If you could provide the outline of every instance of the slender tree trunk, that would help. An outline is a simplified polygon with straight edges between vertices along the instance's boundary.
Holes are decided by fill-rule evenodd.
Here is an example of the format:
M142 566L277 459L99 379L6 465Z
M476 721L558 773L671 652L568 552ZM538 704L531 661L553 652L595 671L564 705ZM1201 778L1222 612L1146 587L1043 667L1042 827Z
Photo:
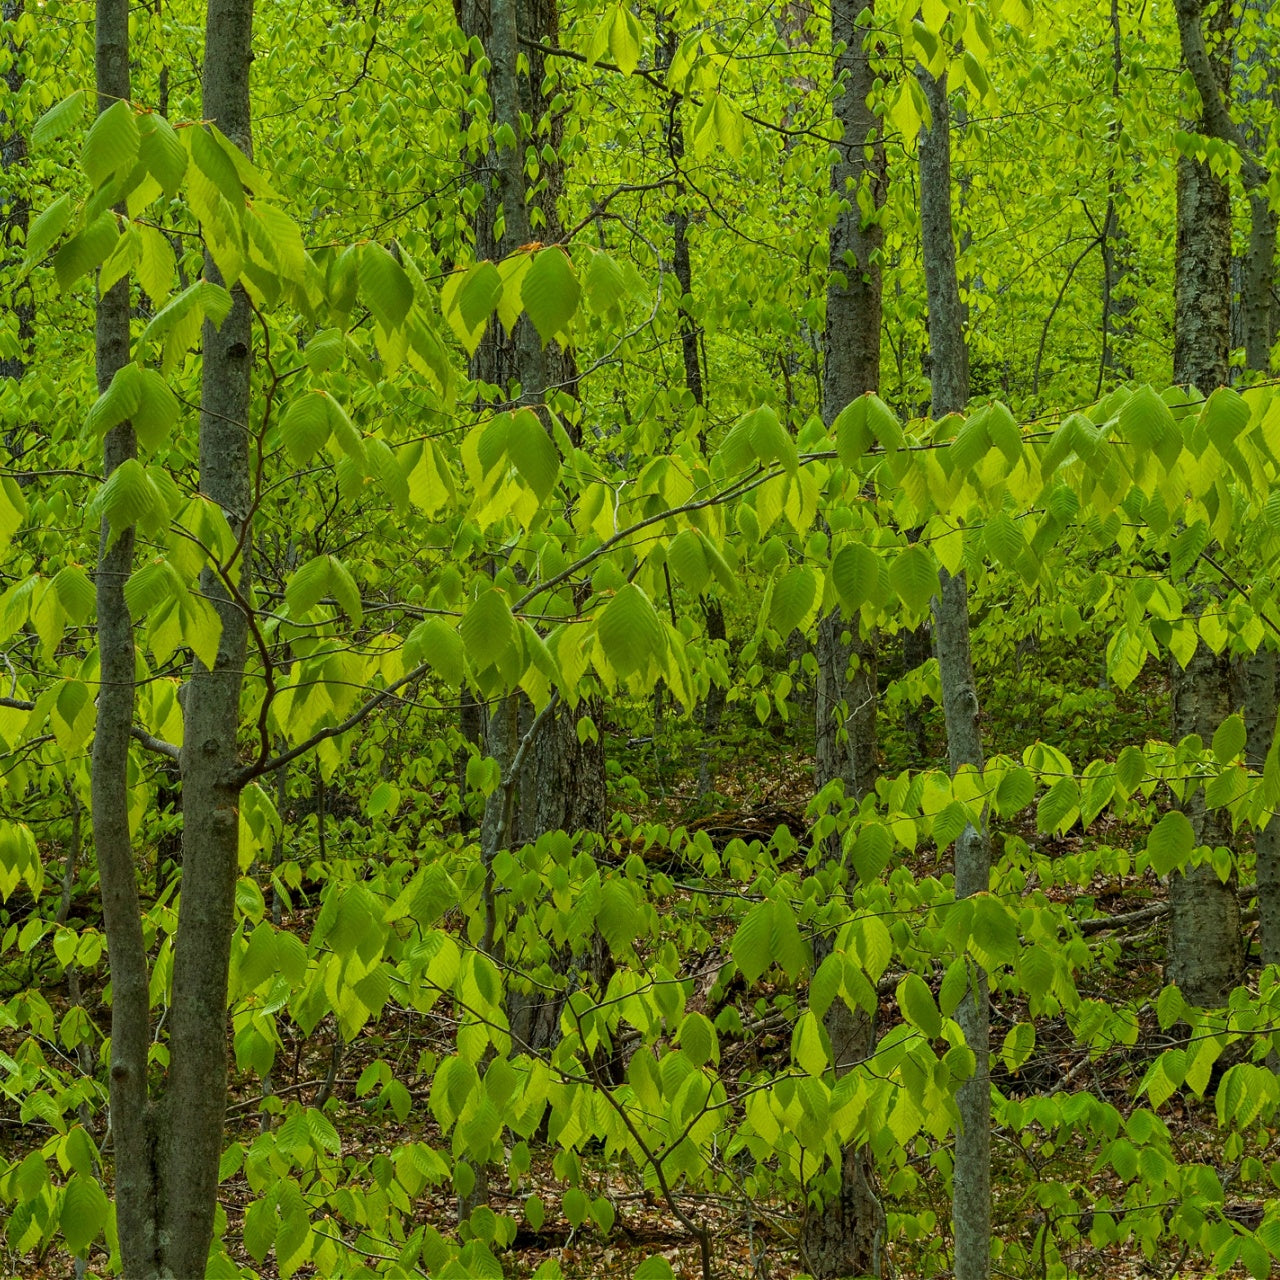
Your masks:
M949 111L946 78L936 79L920 66L916 69L932 113L932 127L920 132L921 223L929 314L932 416L961 411L968 400L968 360L955 260L951 210L951 169ZM973 964L971 990L957 1008L957 1018L975 1058L975 1073L957 1092L961 1126L957 1136L953 1183L953 1225L956 1280L987 1280L990 1275L990 1152L989 999L985 972ZM952 774L965 765L983 768L978 701L971 664L967 586L964 574L951 575L943 568L939 595L933 600L933 624ZM991 858L985 825L967 826L955 844L955 892L957 899L989 890Z
M833 71L841 91L834 108L843 133L832 172L832 193L838 203L831 230L822 414L828 426L851 400L879 389L882 282L879 254L884 236L877 219L864 226L858 193L868 194L877 212L885 199L886 161L878 124L868 102L874 79L870 49L875 18L855 0L834 0L831 11L831 39L838 51ZM874 636L864 633L859 615L845 617L838 608L818 619L815 706L815 783L818 790L839 778L848 797L860 799L873 789L877 775L877 658ZM850 1145L843 1150L838 1192L806 1217L801 1242L806 1264L818 1280L848 1275L880 1276L886 1217L875 1191L874 1157L867 1146ZM874 1041L873 1017L836 999L824 1018L838 1077L871 1054ZM832 939L821 934L814 943L814 970L830 955ZM840 859L839 837L832 837L823 855L831 862Z
M102 526L95 588L100 668L100 681L92 755L91 818L100 881L112 987L110 1098L115 1151L115 1186L119 1240L126 1274L148 1279L159 1274L161 1262L157 1200L154 1121L148 1098L147 1070L150 1044L149 975L129 821L128 763L135 697L135 658L131 618L123 592L133 564L134 528L120 530L113 544L105 519ZM128 6L125 0L97 0L95 54L99 113L130 96ZM127 276L99 297L95 328L98 389L104 393L130 354L130 296ZM106 434L103 449L104 477L136 454L133 426L125 421Z
M1193 386L1206 396L1228 381L1229 363L1232 231L1229 186L1207 164L1180 155L1177 170L1177 257L1175 267L1174 381ZM1210 865L1203 864L1171 875L1166 979L1177 984L1186 1000L1205 1007L1221 1004L1241 974L1243 957L1235 874L1224 884ZM1183 56L1203 99L1197 130L1233 141L1234 125L1222 125L1230 76L1230 51L1225 38L1230 17L1227 5L1218 5L1210 18L1211 47L1205 40L1199 0L1179 0L1176 5ZM1196 732L1207 742L1234 705L1231 663L1227 654L1215 655L1201 640L1185 669L1171 660L1172 721L1175 740ZM1224 814L1206 808L1203 790L1198 790L1185 807L1199 845L1232 845Z
M0 109L0 230L0 267L5 273L6 306L16 319L17 351L10 355L0 355L0 383L7 379L22 381L34 353L34 297L29 279L16 281L8 273L17 271L24 256L30 220L30 201L26 193L27 139L18 122ZM6 40L5 54L9 62L3 76L10 96L16 101L24 80L24 52L11 35ZM21 438L26 423L5 425L5 443L11 457L17 459L25 452L26 442ZM22 10L22 0L1 0L0 16L6 26L15 23Z
M1246 759L1250 769L1261 773L1273 741L1278 691L1277 655L1275 649L1261 648L1243 662L1244 710L1247 733ZM1256 875L1261 961L1263 966L1280 964L1280 819L1273 816L1265 828L1255 832Z
M213 1232L227 1083L227 985L238 863L237 732L246 653L247 617L211 568L203 571L200 588L216 610L222 629L213 668L196 661L186 695L181 763L183 787L182 888L174 963L170 1067L165 1102L165 1194L162 1204L162 1235L169 1271L178 1276L202 1275ZM248 443L252 351L251 310L243 288L233 284L231 311L220 328L205 322L199 448L200 490L226 512L234 532L248 517L251 496ZM203 114L248 155L252 152L249 92L252 28L252 0L210 0L207 13L203 97ZM242 596L249 595L251 539L246 536L242 558L232 569ZM206 276L218 280L216 265L206 258Z
M1102 346L1096 394L1101 395L1104 378L1109 374L1121 380L1132 378L1132 368L1127 349L1132 339L1131 315L1135 302L1132 284L1132 249L1125 232L1119 209L1125 191L1117 175L1115 151L1121 131L1121 76L1123 71L1122 32L1118 0L1111 0L1109 15L1112 49L1110 85L1113 119L1109 134L1109 144L1113 150L1107 174L1107 200L1101 237L1103 265L1102 318Z

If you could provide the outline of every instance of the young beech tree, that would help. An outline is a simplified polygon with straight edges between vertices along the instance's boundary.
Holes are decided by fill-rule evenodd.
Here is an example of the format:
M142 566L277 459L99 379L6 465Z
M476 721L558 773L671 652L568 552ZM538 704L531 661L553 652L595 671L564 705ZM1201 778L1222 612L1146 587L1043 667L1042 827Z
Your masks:
M1206 397L1229 381L1232 219L1229 181L1206 159L1180 153L1177 162L1177 237L1174 330L1174 380ZM1224 880L1206 862L1171 877L1167 975L1189 1001L1200 1006L1221 1005L1242 975L1243 952L1235 871ZM1205 7L1197 0L1180 0L1176 8L1183 59L1201 96L1199 130L1224 142L1224 96L1230 85L1229 6L1213 4L1205 33ZM1170 661L1174 740L1196 733L1207 743L1235 707L1234 660L1228 649L1217 653L1201 638L1188 664ZM1186 805L1199 845L1230 847L1232 834L1220 815L1208 809L1200 791ZM1218 590L1202 588L1199 610L1217 608Z
M919 140L921 235L929 308L931 411L935 419L963 411L969 396L968 356L956 266L952 216L950 115L946 72L937 78L922 64L916 70L930 114ZM971 961L969 990L956 1011L967 1044L974 1056L974 1072L957 1093L959 1117L953 1178L953 1224L956 1280L986 1280L990 1275L990 1141L991 1107L989 1065L990 1016L987 976L976 962ZM965 573L939 569L940 589L931 606L951 772L967 766L981 771L983 765L978 699L971 658L968 592ZM989 891L992 855L984 816L966 824L956 841L954 859L955 891L957 899Z
M885 197L886 161L880 123L872 112L874 19L870 9L862 9L852 0L834 0L831 9L831 41L840 52L833 62L834 112L841 134L830 182L836 212L829 236L831 281L827 287L822 412L828 427L856 397L879 391L882 271L880 259L883 237L878 218ZM817 628L815 784L819 791L838 779L848 799L860 801L873 791L878 772L876 646L857 609L846 614L837 606L819 617ZM875 1164L868 1147L851 1145L842 1152L837 1189L806 1216L803 1237L805 1261L817 1278L881 1274L885 1225L884 1211L875 1192ZM873 1016L835 1000L824 1018L837 1077L872 1054L875 1029ZM820 933L814 940L813 964L815 972L831 952L834 938ZM827 861L839 862L842 856L838 835L828 839Z

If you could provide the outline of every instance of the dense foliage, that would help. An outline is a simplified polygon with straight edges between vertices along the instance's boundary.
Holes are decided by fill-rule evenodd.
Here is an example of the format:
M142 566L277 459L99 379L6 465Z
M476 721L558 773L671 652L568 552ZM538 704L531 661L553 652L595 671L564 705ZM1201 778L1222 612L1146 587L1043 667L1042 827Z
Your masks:
M89 812L99 689L98 551L137 536L124 586L137 672L127 800L148 978L150 1081L168 1073L190 697L223 655L226 606L248 626L235 767L237 852L226 1027L231 1076L209 1276L778 1275L810 1272L803 1225L837 1194L848 1151L871 1153L884 1275L948 1273L957 1090L976 1070L957 1010L985 982L992 992L993 1268L1004 1275L1115 1275L1144 1258L1162 1274L1270 1274L1280 1258L1278 975L1262 939L1221 1007L1201 1008L1161 973L1166 886L1204 866L1267 928L1260 841L1280 797L1275 711L1240 691L1207 733L1169 733L1168 680L1206 651L1244 669L1280 635L1280 394L1237 347L1230 387L1173 385L1175 168L1189 156L1231 179L1238 254L1275 136L1276 17L1263 6L1230 14L1238 147L1187 123L1200 108L1173 14L1160 6L926 4L868 15L886 193L830 191L839 135L829 13L813 6L564 3L514 67L545 110L505 118L492 50L444 5L260 5L254 39L252 161L201 110L202 16L183 2L131 12L132 93L95 113L91 11L80 2L5 3L0 320L0 584L0 1190L5 1274L119 1274L109 1032L114 989ZM916 147L929 113L916 66L949 76L958 255L973 395L967 411L933 420ZM879 653L879 777L865 794L813 782L815 630L832 612ZM881 389L823 416L825 334L831 225L852 211L883 231ZM248 509L213 500L198 428L208 335L231 315L234 295L252 310ZM948 767L938 662L919 650L942 572L966 575L986 761ZM97 389L93 306L121 280L129 291L130 357ZM600 770L606 821L548 826L545 795ZM991 891L957 897L950 850L967 829L991 832ZM875 1022L869 1053L838 1062L828 1015L842 1006ZM537 397L500 351L522 344L545 364ZM103 478L103 440L125 423L138 445ZM511 155L524 190L494 203L491 179Z

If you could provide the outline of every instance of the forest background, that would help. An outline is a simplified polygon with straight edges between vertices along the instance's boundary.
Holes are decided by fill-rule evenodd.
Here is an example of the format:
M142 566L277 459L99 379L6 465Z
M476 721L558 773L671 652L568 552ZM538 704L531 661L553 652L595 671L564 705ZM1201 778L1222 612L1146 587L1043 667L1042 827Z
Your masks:
M6 1275L198 1276L885 1276L1270 1275L1280 1257L1280 1162L1275 1157L1280 861L1277 687L1280 407L1274 393L1278 18L1262 1L1086 4L726 5L483 0L325 5L3 0L0 299L0 652L7 680L0 701L0 1198Z

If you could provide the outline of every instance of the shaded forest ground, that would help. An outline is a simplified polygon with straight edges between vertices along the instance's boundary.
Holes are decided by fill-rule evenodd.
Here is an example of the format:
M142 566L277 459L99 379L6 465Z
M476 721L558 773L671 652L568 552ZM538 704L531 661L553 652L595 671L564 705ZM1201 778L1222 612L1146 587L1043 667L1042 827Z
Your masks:
M793 700L791 722L757 723L747 703L732 704L711 742L692 724L673 723L661 744L622 725L610 726L614 805L635 819L702 829L720 850L733 838L768 841L780 824L800 838L795 858L804 861L805 808L812 791L811 717L802 688ZM1125 877L1099 876L1070 903L1089 918L1084 930L1114 957L1088 975L1089 995L1139 1009L1138 1042L1095 1056L1078 1046L1062 1021L1039 1020L1036 1051L1013 1073L993 1058L993 1082L1009 1098L1085 1090L1127 1113L1147 1063L1173 1040L1158 1026L1153 1002L1162 984L1164 887L1150 871ZM305 1038L286 1023L272 1081L274 1097L323 1108L341 1136L343 1154L371 1155L414 1140L449 1149L427 1108L430 1079L413 1071L422 1055L452 1051L448 1011L425 1018L392 1005L342 1051L330 1017ZM590 1195L608 1197L617 1217L607 1236L588 1222L574 1230L563 1212L559 1180L546 1145L535 1147L532 1169L513 1190L498 1170L491 1178L491 1206L519 1224L514 1244L502 1257L509 1276L524 1279L552 1259L567 1280L631 1276L647 1256L663 1254L680 1280L700 1280L699 1245L633 1171L605 1161L598 1148L585 1162ZM1090 654L1045 655L1028 648L986 688L984 728L991 750L1016 750L1033 722L1051 730L1069 754L1111 755L1130 742L1164 735L1168 685L1156 669L1122 696L1096 678L1083 695L1065 695L1063 681L1095 664ZM711 1230L717 1280L781 1280L804 1273L796 1245L797 1207L780 1201L689 1196L688 1200ZM1045 1219L1029 1213L1021 1194L1027 1159L1046 1177L1060 1176L1119 1200L1124 1189L1109 1171L1094 1172L1095 1154L998 1128L993 1141L994 1234L998 1241L1020 1237L1029 1248ZM736 1001L746 1034L723 1037L722 1073L788 1064L793 1000L763 1001L738 985L715 999ZM881 745L885 772L940 765L943 748L940 712L926 702L922 725L904 731L900 690L891 661L882 673ZM1091 1204L1084 1197L1077 1208L1084 1231L1068 1259L1071 1274L1083 1277L1188 1277L1215 1274L1187 1254L1147 1258L1138 1246L1094 1248L1087 1235ZM1212 1102L1175 1097L1165 1113L1183 1160L1213 1159L1220 1142ZM1018 835L1052 857L1067 856L1095 843L1136 847L1144 837L1103 815L1087 832L1048 839L1036 833L1032 811L996 836ZM226 1140L249 1147L265 1130L262 1087L253 1074L234 1074ZM68 1005L68 989L51 974L49 955L32 954L25 973L12 963L2 972L6 998L25 985L39 987L60 1016ZM945 1232L949 1209L941 1179L928 1176L908 1202L884 1196L893 1234L894 1215L907 1212ZM409 1089L412 1106L401 1120L359 1085L366 1066L387 1057ZM0 1160L20 1158L52 1132L38 1122L19 1123L17 1101L0 1102ZM64 1252L0 1260L5 1275L71 1278L75 1270ZM417 1199L414 1218L446 1232L456 1224L457 1201L447 1188L428 1189ZM237 1240L252 1193L241 1171L222 1186L230 1240ZM1252 1225L1262 1217L1262 1200L1228 1185L1226 1213ZM993 1001L993 1046L1027 1011L998 992ZM890 1239L885 1275L916 1279L910 1241ZM101 971L82 994L98 1027L108 1026ZM880 1031L898 1019L891 972L880 984ZM727 932L697 963L699 973L714 974L728 957ZM912 868L919 877L943 872L936 851L926 844L917 851ZM305 939L315 912L300 902L284 923ZM687 1008L706 1011L713 981L694 981ZM539 1196L547 1212L535 1231L522 1211L528 1196ZM19 1047L13 1031L0 1027L0 1050L12 1055ZM104 1274L106 1257L99 1249L91 1258L89 1274ZM273 1254L256 1271L272 1280L279 1275ZM681 884L697 881L698 867L678 868ZM699 795L699 775L714 779L712 793ZM255 1265L237 1244L231 1252L242 1265ZM81 901L76 909L95 918L96 904ZM100 1139L103 1115L92 1119Z

